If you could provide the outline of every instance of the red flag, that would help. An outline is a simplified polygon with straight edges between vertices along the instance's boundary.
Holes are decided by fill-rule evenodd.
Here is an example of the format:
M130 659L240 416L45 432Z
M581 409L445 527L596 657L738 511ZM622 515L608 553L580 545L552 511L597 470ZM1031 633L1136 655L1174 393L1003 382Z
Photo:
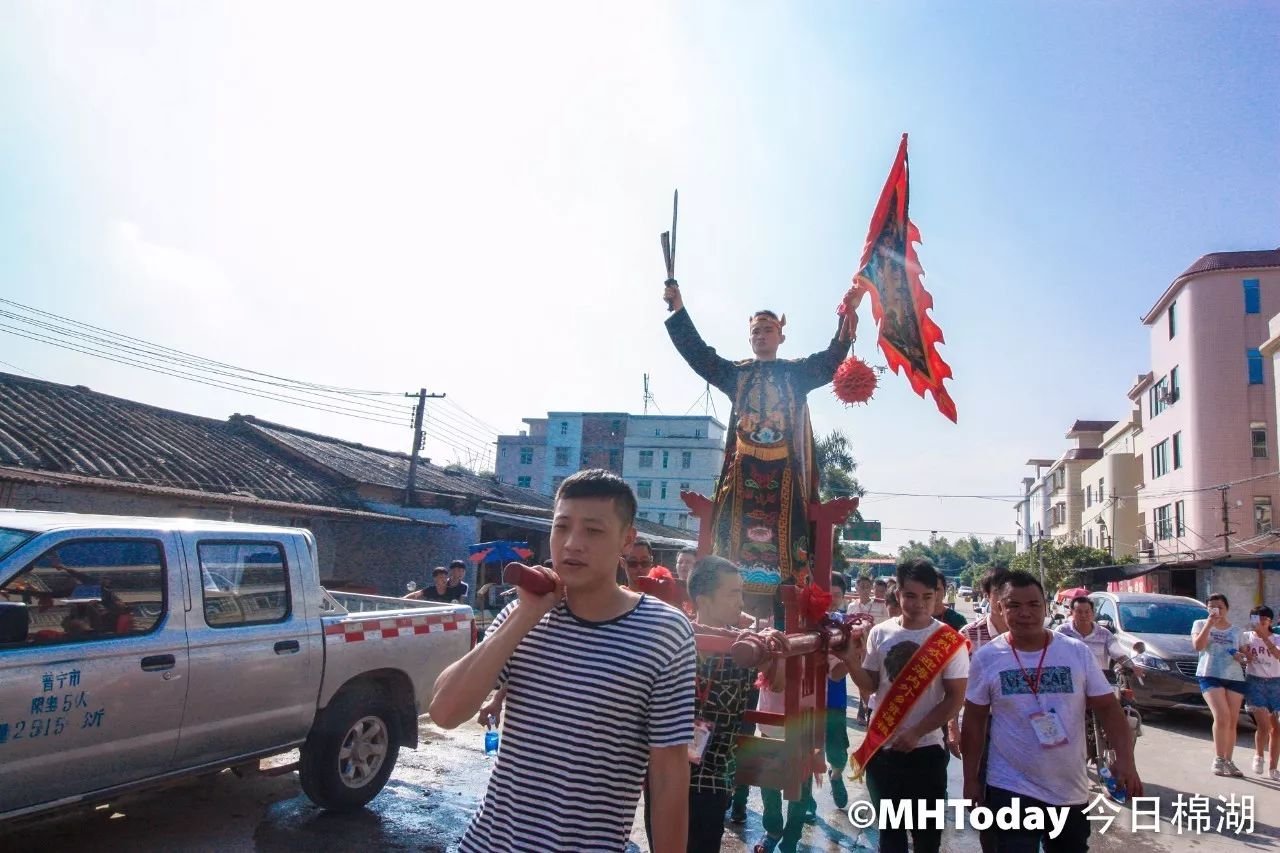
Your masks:
M940 412L955 422L958 415L954 403L943 386L943 380L952 377L951 369L938 353L936 345L944 342L943 333L926 312L933 307L932 298L921 282L922 270L913 244L921 242L919 231L908 217L909 180L907 152L907 134L903 134L898 153L875 210L860 265L849 295L864 288L871 298L873 315L879 326L879 345L894 373L904 369L913 390L923 398L926 389L930 391Z

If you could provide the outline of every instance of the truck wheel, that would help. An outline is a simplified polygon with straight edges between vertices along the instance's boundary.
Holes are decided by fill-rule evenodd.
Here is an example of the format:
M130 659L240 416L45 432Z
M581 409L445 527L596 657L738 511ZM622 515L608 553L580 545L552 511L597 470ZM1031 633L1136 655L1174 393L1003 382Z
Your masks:
M382 790L394 767L398 755L399 745L394 713L386 699L379 692L360 690L337 697L321 714L301 751L299 770L301 786L308 797L323 809L334 811L353 811L361 808Z

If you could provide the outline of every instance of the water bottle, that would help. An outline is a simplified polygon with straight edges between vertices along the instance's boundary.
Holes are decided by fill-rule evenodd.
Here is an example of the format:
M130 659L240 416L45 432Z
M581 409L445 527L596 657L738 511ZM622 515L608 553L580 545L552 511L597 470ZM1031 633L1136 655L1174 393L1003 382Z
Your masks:
M1123 804L1127 801L1127 792L1120 788L1117 783L1108 767L1104 765L1099 772L1099 776L1111 798L1118 803Z
M499 746L499 733L494 727L495 723L495 719L493 715L488 715L486 722L486 731L484 735L484 750L486 757L492 757L497 754Z

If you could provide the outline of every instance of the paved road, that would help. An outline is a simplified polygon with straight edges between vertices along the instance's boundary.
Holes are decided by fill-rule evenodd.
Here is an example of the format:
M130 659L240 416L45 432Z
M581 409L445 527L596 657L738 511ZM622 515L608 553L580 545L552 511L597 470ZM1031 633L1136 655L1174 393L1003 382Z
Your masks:
M484 790L489 765L482 752L482 728L472 725L447 733L423 720L421 748L404 753L387 788L367 809L355 815L335 816L318 811L301 793L294 775L240 779L229 771L134 797L101 808L0 831L0 850L57 852L166 850L181 853L200 851L375 851L388 850L447 851L454 846ZM1138 748L1139 766L1151 794L1163 797L1165 819L1159 832L1128 833L1129 812L1123 811L1107 834L1095 830L1090 849L1110 852L1240 850L1243 843L1257 850L1280 850L1280 784L1252 777L1233 781L1212 776L1208 769L1212 755L1207 716L1184 714L1150 718ZM1252 795L1255 799L1256 835L1247 840L1221 835L1175 835L1168 821L1175 795ZM820 822L806 829L803 849L813 852L875 849L875 831L857 832L831 802L828 790L819 790ZM728 853L747 851L763 835L758 794L752 798L749 821L742 827L730 826L722 849ZM979 848L973 831L947 832L943 848L951 853L975 853ZM1247 770L1252 751L1252 733L1243 730L1235 761ZM960 762L951 762L951 793L960 796ZM646 849L639 819L634 837L640 849ZM849 788L853 799L865 796L865 790L855 784ZM851 738L856 745L862 732L852 727Z

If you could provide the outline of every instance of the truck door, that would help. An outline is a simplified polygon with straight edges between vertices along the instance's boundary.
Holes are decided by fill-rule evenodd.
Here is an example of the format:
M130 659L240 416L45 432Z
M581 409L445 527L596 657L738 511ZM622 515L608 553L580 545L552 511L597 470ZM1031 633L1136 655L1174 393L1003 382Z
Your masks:
M313 674L311 645L300 566L290 538L261 534L238 534L233 538L184 532L183 546L190 569L193 605L188 623L191 663L189 697L182 724L177 764L187 766L268 750L301 741L308 732L316 710L319 678Z
M180 576L182 564L173 535L112 530L53 534L27 544L32 553L16 552L8 562L17 571L0 570L0 626L0 813L144 779L170 769L175 752L187 681L187 650Z

